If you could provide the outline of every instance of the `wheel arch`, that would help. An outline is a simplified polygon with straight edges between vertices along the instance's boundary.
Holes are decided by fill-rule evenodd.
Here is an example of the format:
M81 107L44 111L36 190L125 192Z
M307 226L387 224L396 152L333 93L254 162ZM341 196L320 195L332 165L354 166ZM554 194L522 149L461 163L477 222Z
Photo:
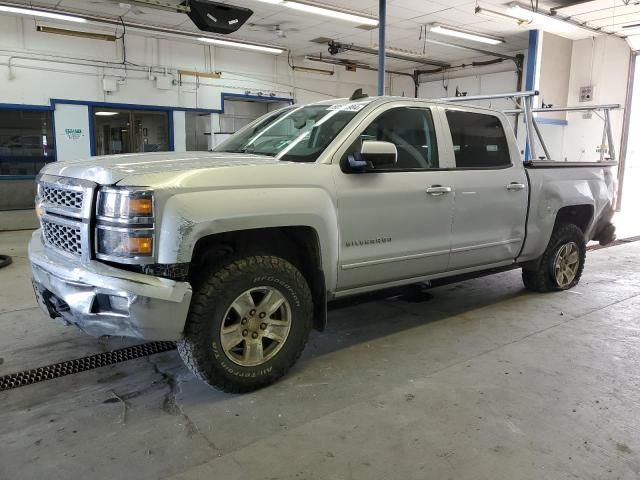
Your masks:
M307 281L312 293L314 308L314 328L321 331L325 328L327 319L327 288L323 263L323 256L319 234L313 227L302 225L295 226L269 227L232 231L207 235L200 238L195 243L189 270L189 280L196 288L202 278L203 273L230 258L236 258L246 253L264 253L282 257L298 268Z

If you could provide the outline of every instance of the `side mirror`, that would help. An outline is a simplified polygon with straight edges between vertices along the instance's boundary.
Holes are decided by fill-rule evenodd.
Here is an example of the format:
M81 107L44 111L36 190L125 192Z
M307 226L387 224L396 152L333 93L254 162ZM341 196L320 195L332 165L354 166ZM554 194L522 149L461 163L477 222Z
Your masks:
M349 155L341 161L342 168L345 173L362 173L378 169L389 168L396 164L397 160L397 150L395 144L383 141L365 140L361 142L359 150Z
M364 140L362 143L360 154L362 160L370 164L374 168L386 168L394 166L397 161L397 149L394 143L383 141Z

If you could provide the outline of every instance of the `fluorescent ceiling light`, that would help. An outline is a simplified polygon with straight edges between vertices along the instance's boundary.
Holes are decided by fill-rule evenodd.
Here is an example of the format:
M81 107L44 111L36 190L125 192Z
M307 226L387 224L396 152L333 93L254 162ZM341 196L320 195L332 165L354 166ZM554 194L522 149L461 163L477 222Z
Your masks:
M108 41L116 41L117 37L112 34L102 33L88 32L63 28L49 26L47 25L36 25L36 31L44 33L55 34L99 40Z
M58 20L81 23L85 23L88 21L85 19L80 17L62 14L54 13L46 11L30 9L31 8L23 8L7 6L0 5L0 11L9 13L25 15L48 18Z
M367 17L345 11L325 7L297 1L285 1L284 6L297 10L319 15L321 15L362 25L366 25L377 26L379 22L376 18Z
M505 42L503 38L478 33L450 26L438 24L433 24L430 29L431 32L478 42L494 45L500 44Z
M295 66L295 65L291 67L293 71L298 71L310 73L314 73L331 76L334 75L334 71L325 69L311 68L312 67Z
M361 25L378 26L379 23L377 18L360 14L346 10L314 3L310 3L302 0L257 0L265 3L274 4L305 12L329 17L354 23Z
M102 111L98 111L94 113L97 116L112 116L120 114L118 113L120 112Z
M281 48L248 43L226 40L212 38L206 37L201 37L197 39L202 42L209 43L216 45L224 46L228 47L245 49L254 50L277 55L282 53L285 50Z
M594 31L581 28L560 18L555 18L551 15L532 11L517 4L512 4L507 12L513 16L521 19L529 23L534 27L537 26L543 30L560 35L574 35L583 33L588 36L592 36L596 33Z
M521 25L527 21L510 15L508 14L485 8L484 7L476 6L475 10L475 14L478 15L483 16L490 19L509 22L514 24Z

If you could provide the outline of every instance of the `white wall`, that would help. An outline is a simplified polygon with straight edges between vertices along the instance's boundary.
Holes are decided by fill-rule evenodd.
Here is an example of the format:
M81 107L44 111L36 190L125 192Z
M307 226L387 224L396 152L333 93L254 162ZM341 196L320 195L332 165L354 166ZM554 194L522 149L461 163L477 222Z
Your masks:
M358 87L373 95L376 91L377 72L362 70L347 72L344 68L336 67L332 76L290 70L286 54L277 56L234 49L226 49L174 39L153 38L127 33L126 38L127 67L123 67L121 42L109 42L36 32L33 19L22 17L0 16L0 103L49 105L52 98L87 101L204 109L221 109L221 93L261 93L291 98L300 103L349 96ZM78 124L80 117L89 118L85 107L69 108L58 105L57 109L75 112L73 119L68 113L55 113L59 159L64 160L89 155L85 140L70 145L61 132ZM387 93L413 96L414 88L411 78L388 75ZM185 77L178 77L178 69L205 72L221 72L221 79ZM156 89L154 77L164 74L165 70L178 83L167 90ZM114 93L104 92L103 78L116 79L118 87ZM181 148L183 135L179 132L177 148ZM184 122L178 121L175 127L183 128Z
M620 150L620 142L624 113L630 56L630 48L624 40L616 37L602 35L591 39L574 41L571 62L571 69L568 88L567 105L620 104L623 108L611 112L612 129L617 154ZM583 119L580 113L567 114L568 124L564 134L565 138L563 156L570 160L597 160L600 154L596 151L601 144L603 123L594 115L592 119ZM579 87L592 85L594 89L593 100L589 102L579 103Z

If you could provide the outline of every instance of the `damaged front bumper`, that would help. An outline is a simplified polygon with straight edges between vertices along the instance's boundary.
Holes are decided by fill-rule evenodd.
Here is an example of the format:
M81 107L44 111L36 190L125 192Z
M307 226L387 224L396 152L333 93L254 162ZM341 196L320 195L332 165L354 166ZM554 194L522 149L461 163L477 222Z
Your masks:
M31 262L34 288L39 305L52 318L60 317L68 324L74 324L90 335L97 336L106 335L135 337L150 340L176 340L182 337L192 294L189 282L179 282L118 269L94 260L84 264L44 247L40 230L35 230L29 245L29 258Z

